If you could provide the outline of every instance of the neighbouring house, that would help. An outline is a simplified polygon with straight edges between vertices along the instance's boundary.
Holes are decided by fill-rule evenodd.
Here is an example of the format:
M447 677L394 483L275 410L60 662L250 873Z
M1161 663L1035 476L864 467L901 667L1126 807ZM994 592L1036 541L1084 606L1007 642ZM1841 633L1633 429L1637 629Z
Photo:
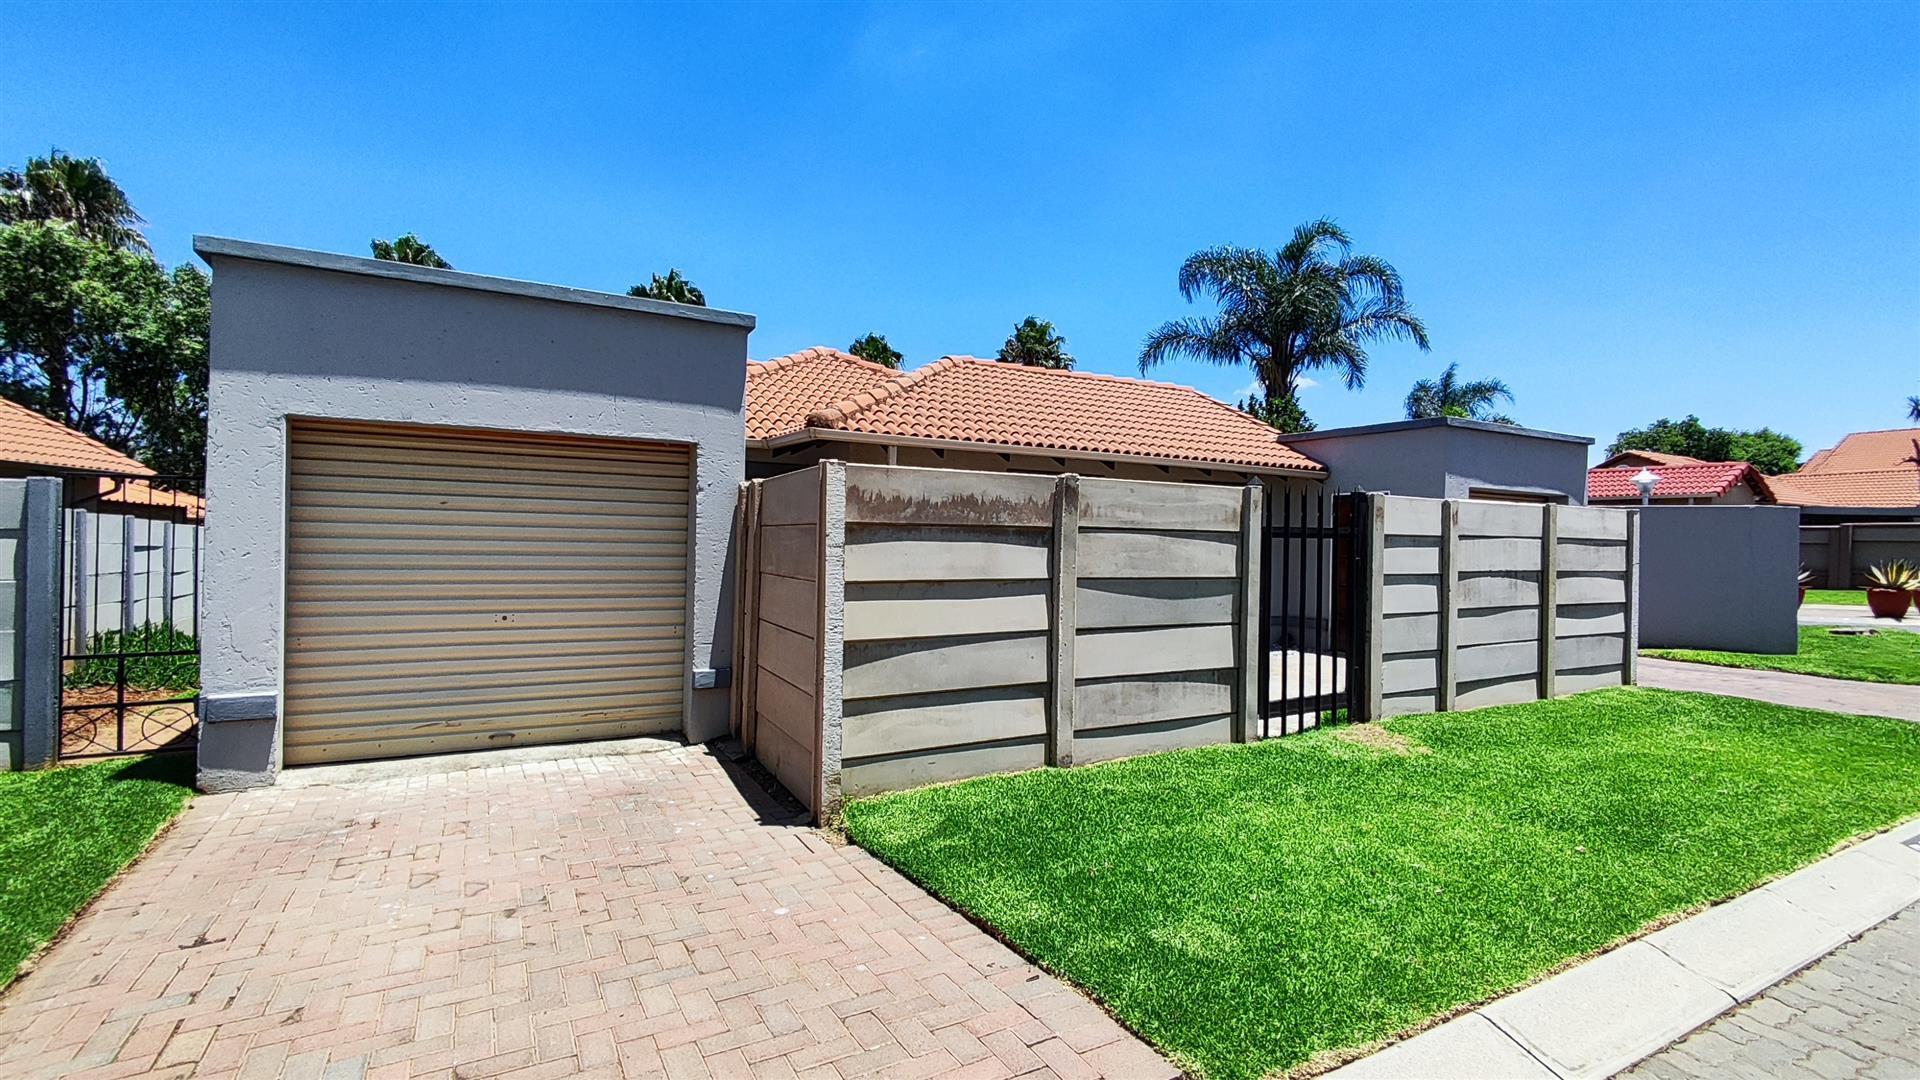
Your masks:
M1329 485L1341 491L1377 491L1418 497L1580 505L1585 501L1584 473L1590 438L1464 418L1437 417L1282 435L1288 445L1312 457L1329 469Z
M1707 462L1681 456L1631 450L1611 458L1587 472L1586 499L1590 505L1639 505L1642 497L1634 479L1644 468L1659 478L1647 502L1652 505L1740 505L1773 504L1776 500L1770 488L1770 480L1747 462Z
M198 522L204 514L204 502L199 497L154 483L155 471L139 461L95 439L17 403L0 398L0 477L52 476L62 479L67 505L149 519Z
M281 766L654 734L705 742L727 732L731 599L723 594L746 444L742 405L751 315L375 260L203 237L194 249L212 268L207 546L201 672L199 784L209 791L272 784Z
M804 468L828 458L858 463L1042 474L1076 473L1125 479L1241 484L1256 476L1267 482L1322 482L1327 471L1320 463L1282 442L1278 431L1192 388L1107 375L1037 368L953 355L905 373L819 346L747 366L748 475L759 478Z
M1819 451L1796 472L1770 478L1770 484L1779 502L1801 506L1803 523L1814 525L1877 522L1920 521L1920 427L1848 434L1833 447Z

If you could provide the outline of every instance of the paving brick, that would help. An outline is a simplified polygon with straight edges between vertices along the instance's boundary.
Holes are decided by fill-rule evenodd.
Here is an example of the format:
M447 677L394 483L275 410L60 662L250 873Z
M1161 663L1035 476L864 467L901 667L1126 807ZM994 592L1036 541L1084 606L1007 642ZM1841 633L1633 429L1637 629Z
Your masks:
M863 851L823 841L704 748L376 778L348 778L197 799L150 853L121 877L0 1003L0 1074L187 1075L298 1080L599 1076L916 1077L946 1074L998 1077L1036 1069L1076 1075L1173 1075L1164 1061L1093 1006Z

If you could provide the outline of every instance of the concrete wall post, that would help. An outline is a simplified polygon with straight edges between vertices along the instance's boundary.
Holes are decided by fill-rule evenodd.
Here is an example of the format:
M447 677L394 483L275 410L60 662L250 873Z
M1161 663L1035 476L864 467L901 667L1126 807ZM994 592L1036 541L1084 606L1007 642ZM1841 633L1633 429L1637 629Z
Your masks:
M1078 587L1079 476L1066 473L1055 482L1054 516L1051 540L1051 602L1048 676L1049 698L1047 713L1047 764L1059 767L1072 766L1074 757L1075 644L1078 631L1077 605Z
M1460 509L1458 500L1448 499L1441 503L1440 525L1436 673L1436 711L1452 711L1456 706L1458 682L1456 660L1459 594L1459 539Z
M1555 697L1557 609L1559 505L1548 503L1543 508L1542 539L1539 600L1540 608L1539 651L1539 695L1542 700ZM1628 618L1632 619L1632 609L1629 605Z
M1257 477L1249 480L1243 491L1239 545L1238 594L1236 609L1236 669L1233 719L1230 736L1235 743L1251 742L1257 736L1260 714L1267 688L1260 685L1261 661L1260 652L1264 647L1265 629L1260 620L1262 591L1265 586L1261 576L1262 550L1266 542L1263 485Z

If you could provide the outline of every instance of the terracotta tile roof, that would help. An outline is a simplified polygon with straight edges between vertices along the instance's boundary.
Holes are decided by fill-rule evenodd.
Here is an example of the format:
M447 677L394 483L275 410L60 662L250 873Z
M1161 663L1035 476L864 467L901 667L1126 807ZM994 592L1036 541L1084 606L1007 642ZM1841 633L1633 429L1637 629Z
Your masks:
M746 427L748 439L766 440L804 430L809 412L845 398L859 390L875 386L902 374L898 371L831 348L815 347L764 362L748 361L746 389Z
M1323 466L1280 442L1277 430L1191 388L1113 376L1027 367L968 357L947 357L910 372L885 371L883 380L849 368L852 358L823 349L812 349L750 368L748 396L748 432L786 432L799 399L834 384L846 387L834 397L817 397L802 421L806 427L888 436L1123 457L1320 472ZM791 373L802 366L816 369L806 376ZM756 381L768 384L756 394Z
M1800 476L1817 473L1853 473L1883 470L1913 470L1920 467L1920 427L1855 433L1847 435L1834 447L1817 452L1793 475Z
M1605 468L1630 466L1672 466L1710 464L1704 460L1683 455L1646 450L1626 450L1612 456L1599 464L1596 468Z
M192 523L202 522L205 515L205 505L202 497L152 484L144 480L130 479L119 485L115 480L103 478L99 483L103 493L97 502L104 508L123 506L170 509L173 513L158 515ZM157 515L135 513L135 516L153 517Z
M1652 494L1655 499L1670 498L1716 497L1724 494L1736 484L1745 482L1753 486L1763 499L1771 499L1770 481L1745 461L1650 467L1659 479ZM1632 479L1640 470L1641 466L1597 467L1588 471L1587 496L1589 502L1630 500L1638 501L1640 494Z
M154 475L148 467L92 438L43 416L29 408L0 398L0 461L14 462L57 470L121 474Z
M1812 474L1803 472L1770 478L1770 483L1780 502L1796 505L1820 507L1920 508L1920 467L1910 466L1904 470L1875 470L1856 472L1823 471Z
M1818 452L1796 472L1770 479L1781 501L1806 506L1894 508L1920 507L1920 427L1847 434L1836 446Z

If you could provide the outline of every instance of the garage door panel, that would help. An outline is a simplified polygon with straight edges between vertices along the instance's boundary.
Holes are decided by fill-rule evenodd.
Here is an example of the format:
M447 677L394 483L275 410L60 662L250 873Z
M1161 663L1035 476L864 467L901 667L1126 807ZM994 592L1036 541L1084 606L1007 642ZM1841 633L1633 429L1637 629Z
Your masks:
M609 440L506 436L402 427L299 422L294 425L290 467L285 758L290 764L677 731L684 703L688 459L683 449Z

